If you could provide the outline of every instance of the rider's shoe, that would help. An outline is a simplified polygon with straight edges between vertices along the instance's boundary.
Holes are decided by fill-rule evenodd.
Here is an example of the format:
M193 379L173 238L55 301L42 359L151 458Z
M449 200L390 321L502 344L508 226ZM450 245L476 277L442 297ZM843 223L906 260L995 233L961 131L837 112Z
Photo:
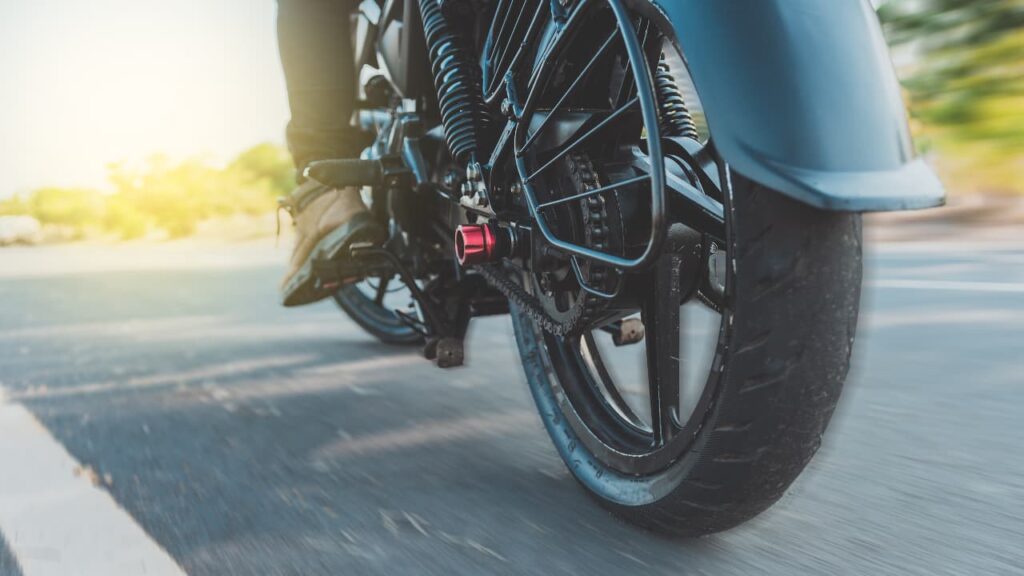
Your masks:
M280 204L292 217L295 230L295 243L288 271L280 286L283 306L298 306L313 303L331 295L331 288L320 285L313 272L313 260L343 261L349 254L349 247L355 242L366 242L378 244L385 240L386 234L382 227L374 221L362 200L358 188L352 187L340 189L327 187L310 179L296 188L288 197L281 200Z

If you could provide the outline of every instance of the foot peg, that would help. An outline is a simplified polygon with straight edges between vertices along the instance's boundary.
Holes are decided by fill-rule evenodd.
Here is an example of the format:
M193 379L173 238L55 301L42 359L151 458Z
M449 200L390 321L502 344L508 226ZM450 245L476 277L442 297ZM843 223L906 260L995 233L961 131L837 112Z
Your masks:
M304 176L332 188L359 187L365 186L376 187L386 186L394 188L411 185L413 181L411 172L399 156L385 156L378 159L334 159L311 162L303 172Z

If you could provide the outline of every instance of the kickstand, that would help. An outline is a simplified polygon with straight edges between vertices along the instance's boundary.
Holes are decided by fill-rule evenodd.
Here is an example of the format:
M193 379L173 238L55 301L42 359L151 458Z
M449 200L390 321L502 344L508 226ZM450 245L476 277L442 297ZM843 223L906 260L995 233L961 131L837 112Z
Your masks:
M465 359L463 343L470 317L470 300L464 282L459 284L455 294L451 297L447 298L443 309L416 284L415 279L397 256L384 248L370 247L361 247L351 251L354 258L373 257L381 257L388 260L410 292L414 300L418 303L426 321L421 322L399 311L396 311L402 319L425 336L426 342L423 352L425 358L436 361L437 366L441 368L449 368L463 365Z

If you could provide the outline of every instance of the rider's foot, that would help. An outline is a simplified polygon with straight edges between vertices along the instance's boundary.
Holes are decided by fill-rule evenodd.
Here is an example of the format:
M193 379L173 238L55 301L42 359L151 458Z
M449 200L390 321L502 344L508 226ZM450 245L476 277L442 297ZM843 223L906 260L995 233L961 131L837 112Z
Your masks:
M289 269L281 284L281 297L284 306L299 306L315 302L331 295L331 287L320 286L313 272L312 261L316 259L339 261L348 257L348 248L355 242L381 243L386 235L383 230L370 216L357 188L333 189L311 180L297 187L288 198L282 201L282 205L292 216L296 238Z

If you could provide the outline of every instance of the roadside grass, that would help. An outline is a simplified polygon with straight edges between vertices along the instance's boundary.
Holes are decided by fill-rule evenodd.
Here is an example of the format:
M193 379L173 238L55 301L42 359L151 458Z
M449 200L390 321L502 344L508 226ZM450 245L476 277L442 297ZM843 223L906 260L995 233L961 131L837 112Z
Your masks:
M287 194L294 185L294 171L288 152L273 144L260 144L243 152L226 166L218 167L194 158L175 164L160 156L152 157L139 169L120 164L110 166L109 180L113 191L78 188L41 188L0 202L0 216L29 216L39 221L43 229L42 242L94 239L180 238L197 234L205 221L257 222L275 209L277 197Z

